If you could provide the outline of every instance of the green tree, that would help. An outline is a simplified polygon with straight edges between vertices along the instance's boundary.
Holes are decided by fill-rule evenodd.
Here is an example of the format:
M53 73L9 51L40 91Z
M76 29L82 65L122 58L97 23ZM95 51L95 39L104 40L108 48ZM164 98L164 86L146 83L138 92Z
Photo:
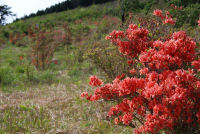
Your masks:
M144 8L144 4L141 2L139 1L141 0L119 0L119 3L121 11L121 18L122 22L125 22L125 20L127 16L126 16L128 12L137 12Z
M7 15L8 16L15 16L10 10L11 8L6 5L0 5L0 25L6 24L5 23Z

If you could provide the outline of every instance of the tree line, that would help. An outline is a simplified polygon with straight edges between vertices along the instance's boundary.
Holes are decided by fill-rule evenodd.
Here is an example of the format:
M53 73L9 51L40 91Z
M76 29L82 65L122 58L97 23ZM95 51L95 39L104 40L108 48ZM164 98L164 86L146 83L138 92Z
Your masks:
M162 0L146 0L142 1L138 0L66 0L66 1L56 4L44 10L40 10L35 13L33 13L29 15L27 15L21 18L16 19L15 21L22 20L29 18L36 17L34 16L39 16L51 13L59 12L72 9L79 7L84 7L89 6L93 4L98 4L105 3L111 1L118 1L120 6L120 12L122 21L124 21L126 17L127 12L141 12L142 9L146 15L152 9L152 7L157 4ZM190 8L186 8L184 14L185 14L184 18L187 18L187 16L192 16L196 15L192 18L199 18L197 16L199 15L200 9L200 5L199 7L200 0L164 0L168 5L173 4L182 6L187 7L192 4L197 4ZM13 15L10 9L11 8L6 5L3 5L2 7L0 4L0 25L5 23L6 16L10 16ZM192 15L187 15L190 13Z
M51 13L64 11L66 10L73 9L79 7L84 7L89 6L93 4L99 4L111 1L116 1L114 0L66 0L66 1L56 4L50 7L45 9L46 10L40 10L36 12L38 13L33 13L29 15L27 15L21 18L21 19L25 19L37 16L39 16Z

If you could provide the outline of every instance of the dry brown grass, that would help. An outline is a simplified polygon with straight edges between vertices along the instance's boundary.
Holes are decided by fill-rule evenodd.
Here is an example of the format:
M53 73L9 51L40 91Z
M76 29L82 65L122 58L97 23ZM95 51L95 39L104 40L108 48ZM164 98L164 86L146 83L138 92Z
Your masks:
M11 93L6 93L0 92L0 117L1 119L8 115L10 117L0 123L1 132L10 133L35 133L40 134L44 133L53 134L93 134L100 133L104 134L111 133L129 133L131 132L130 128L117 127L110 122L105 120L107 111L109 107L108 105L103 107L101 102L96 103L92 103L80 98L81 91L89 87L82 85L76 85L72 84L67 86L60 84L57 85L45 86L38 88L34 88L24 92L20 91L16 91ZM31 124L32 120L38 120L44 123L38 126L40 127ZM19 123L25 126L23 129L19 129ZM31 109L35 110L37 114L32 114ZM18 124L17 125L16 120L18 120Z

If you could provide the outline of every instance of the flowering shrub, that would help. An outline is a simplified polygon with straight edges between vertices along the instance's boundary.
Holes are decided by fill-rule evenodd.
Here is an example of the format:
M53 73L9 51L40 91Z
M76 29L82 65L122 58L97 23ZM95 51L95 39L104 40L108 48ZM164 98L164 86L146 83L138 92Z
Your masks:
M72 40L71 36L72 36L71 30L69 26L69 24L65 23L64 23L62 27L63 27L64 31L64 34L62 34L62 38L63 40L61 41L65 44L71 44ZM63 41L64 41L65 42L63 42Z
M103 84L103 81L94 76L90 77L90 85L97 87L93 95L89 95L86 91L80 95L91 101L96 101L102 99L108 101L116 101L118 104L110 108L108 115L110 118L114 117L115 124L124 124L132 127L136 127L135 132L136 134L143 133L158 133L162 132L175 133L200 133L199 124L200 126L200 80L199 76L200 70L200 60L195 51L196 47L196 43L183 31L175 32L168 38L164 40L151 40L148 35L149 31L144 28L139 28L137 25L131 24L126 31L113 31L105 38L111 41L118 46L119 50L127 59L129 64L133 64L134 68L129 71L133 75L125 78L125 74L120 75L114 79L112 83ZM155 15L167 20L168 12L164 18L161 11L158 10L153 12Z
M174 25L168 24L170 25L164 24L163 23L164 19L161 19L161 17L158 17L153 14L155 16L149 15L138 15L132 14L130 13L128 17L130 17L129 18L125 24L124 23L122 28L123 28L125 31L130 24L135 24L139 26L137 27L141 27L147 29L148 29L149 33L148 34L148 39L153 40L164 40L168 38L166 37L170 37L173 33L174 29ZM157 9L161 13L160 16L163 15L162 11Z
M53 57L57 47L59 47L59 45L65 41L66 41L66 35L64 31L60 30L54 30L56 31L48 32L40 32L39 30L37 34L33 36L33 40L35 44L32 47L32 51L31 60L33 65L39 70L43 70L49 67L50 63L54 62L54 64L58 64L58 61L52 61Z
M172 18L169 12L170 11L166 11L166 15L164 16L162 15L162 11L158 9L156 9L155 11L154 9L153 15L160 17L163 21L163 24L170 24L174 25L175 23L175 22Z
M25 37L25 34L21 34L18 32L16 33L12 33L14 34L9 35L9 42L17 46L22 46L26 44L17 43Z
M58 44L53 43L53 37L54 35L52 33L39 32L34 39L35 43L36 42L32 47L32 52L31 59L32 63L38 70L42 70L46 69L49 65L50 63L56 48L58 47ZM50 44L51 42L51 46Z

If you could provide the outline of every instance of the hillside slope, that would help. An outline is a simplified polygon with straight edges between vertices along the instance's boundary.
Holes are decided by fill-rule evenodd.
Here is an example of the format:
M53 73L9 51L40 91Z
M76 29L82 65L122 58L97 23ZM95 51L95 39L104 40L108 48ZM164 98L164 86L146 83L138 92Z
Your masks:
M44 134L44 133L55 134L133 134L133 128L116 125L107 118L107 113L111 104L100 101L96 103L90 102L80 98L80 94L85 91L91 93L95 91L88 84L90 75L96 75L107 83L111 81L120 74L127 73L130 68L122 54L118 52L117 46L105 40L105 36L115 29L118 30L125 30L130 23L135 23L140 27L140 19L142 18L154 26L153 22L149 22L150 18L156 19L151 13L145 15L143 11L129 16L132 19L127 19L126 23L122 24L121 19L121 14L117 1L97 5L93 5L86 8L78 8L71 10L36 17L18 21L0 28L0 133L31 133ZM188 34L199 41L199 28L189 26L185 25ZM184 28L170 29L171 27L167 25L167 30L170 32ZM163 8L166 6L161 0L161 5L155 5L155 7ZM168 33L164 33L166 36Z

